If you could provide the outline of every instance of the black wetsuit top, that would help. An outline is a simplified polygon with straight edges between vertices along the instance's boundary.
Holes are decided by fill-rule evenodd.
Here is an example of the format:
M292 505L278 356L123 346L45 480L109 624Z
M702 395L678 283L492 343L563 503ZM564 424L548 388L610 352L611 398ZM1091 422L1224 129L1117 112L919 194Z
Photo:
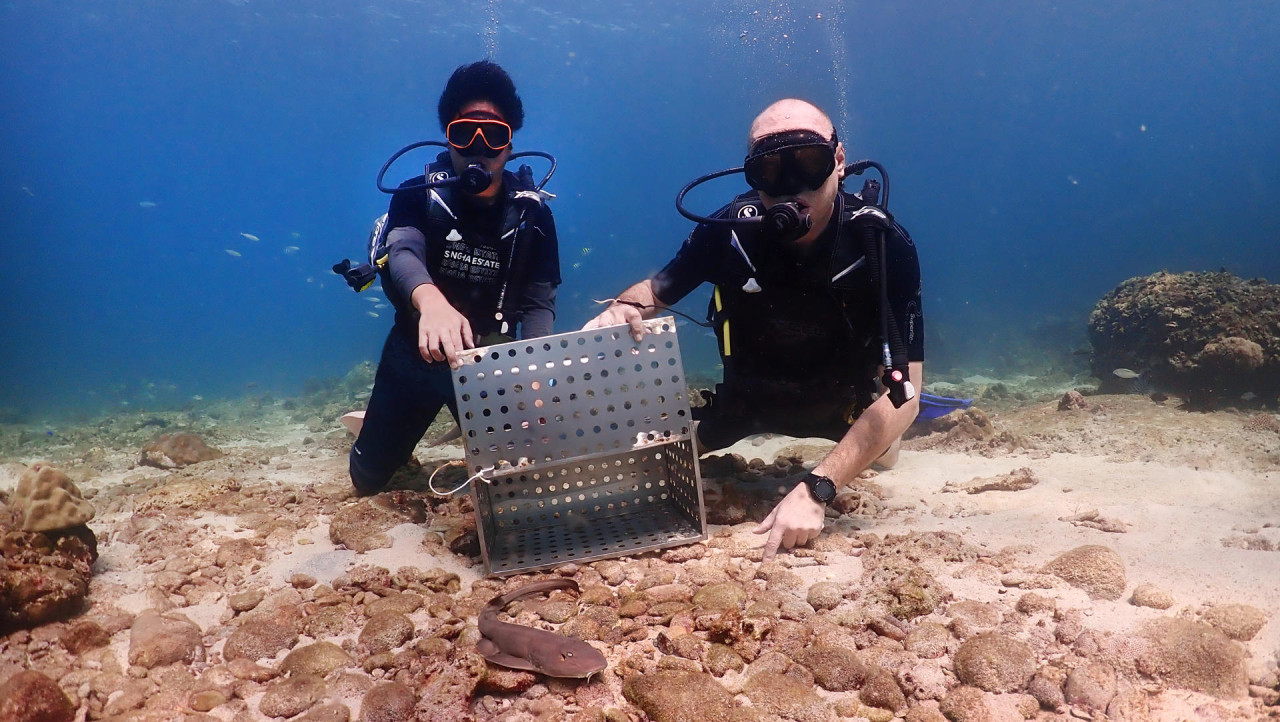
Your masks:
M373 494L383 489L395 471L410 458L415 447L444 404L458 418L449 365L423 361L418 348L418 313L411 307L410 294L421 283L434 283L453 307L467 317L477 341L501 328L495 316L503 280L509 280L506 318L528 339L552 332L556 287L560 282L557 237L551 213L544 204L528 212L534 214L531 229L521 235L512 264L511 236L501 238L512 200L503 195L493 206L480 205L460 193L436 192L456 218L429 209L432 198L423 189L394 194L387 219L388 272L384 276L384 292L397 309L395 324L384 345L362 429L349 455L351 480L360 494ZM422 175L405 185L422 184ZM508 173L506 183L516 182Z
M448 215L437 212L429 221L429 191L421 189L394 194L387 216L390 284L384 291L397 310L395 325L416 342L419 315L410 302L411 291L422 283L434 283L453 307L466 316L477 339L501 329L494 316L503 282L510 276L508 321L513 323L508 335L515 336L514 323L520 323L520 338L531 338L551 334L554 317L556 287L561 283L556 229L550 209L544 204L534 209L532 227L517 250L517 269L510 269L511 238L499 238L508 204L513 202L504 191L493 205L481 205L463 193L436 192L457 218L446 230L437 220ZM422 184L423 175L406 181L402 186ZM513 183L513 175L507 174L506 183Z
M739 230L739 240L756 268L753 272L731 244L731 227L724 224L698 224L674 258L652 278L656 298L664 305L674 304L705 281L719 286L723 312L712 311L725 369L724 381L717 394L723 414L792 420L770 430L799 434L830 436L848 428L848 421L870 402L881 361L881 330L877 289L863 255L858 226L834 217L806 255L800 258L789 246L766 243L753 232ZM921 309L921 279L916 248L906 231L896 224L885 238L889 302L910 362L924 360L924 327ZM838 231L853 260L864 259L835 285L830 279L838 272L833 257ZM729 320L730 354L724 355L724 319ZM855 195L845 193L844 204L851 209L863 205ZM748 278L754 278L762 290L752 293L742 289ZM725 206L715 216L724 217L733 207Z

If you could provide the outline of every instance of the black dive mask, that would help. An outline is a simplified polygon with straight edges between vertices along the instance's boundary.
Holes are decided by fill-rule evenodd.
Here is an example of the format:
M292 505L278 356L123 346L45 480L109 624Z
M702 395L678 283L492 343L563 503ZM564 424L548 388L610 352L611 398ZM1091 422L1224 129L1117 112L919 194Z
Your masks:
M703 223L761 224L761 233L772 241L791 242L802 237L813 228L813 219L807 207L793 200L775 203L761 214L734 218L714 219L690 213L683 205L684 196L695 186L726 175L742 172L751 187L766 196L779 198L821 188L836 170L836 150L838 139L834 131L830 140L811 130L796 130L769 135L755 142L741 167L705 175L686 185L677 196L676 203L679 212L692 221Z
M820 189L835 171L837 139L835 133L829 141L813 131L799 130L768 135L755 142L743 165L744 175L749 185L763 194L775 198Z

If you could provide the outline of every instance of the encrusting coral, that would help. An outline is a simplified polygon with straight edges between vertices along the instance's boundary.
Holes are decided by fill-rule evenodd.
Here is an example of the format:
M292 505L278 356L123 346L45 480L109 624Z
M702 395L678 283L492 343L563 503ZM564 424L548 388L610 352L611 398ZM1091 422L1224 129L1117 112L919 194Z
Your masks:
M20 513L20 528L24 531L44 532L70 528L85 524L94 517L94 508L81 494L72 481L60 470L42 463L32 464L22 476L15 491L12 506Z

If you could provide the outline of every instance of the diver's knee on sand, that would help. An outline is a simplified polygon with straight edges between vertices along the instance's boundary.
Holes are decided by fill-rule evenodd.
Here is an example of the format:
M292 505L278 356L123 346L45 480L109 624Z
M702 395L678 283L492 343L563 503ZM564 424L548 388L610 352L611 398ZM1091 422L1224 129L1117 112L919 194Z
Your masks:
M901 443L901 438L895 440L885 452L877 459L872 464L884 469L890 469L895 466L899 458Z
M386 464L379 464L361 454L354 444L349 455L349 471L351 480L358 495L367 496L375 494L384 489L397 469L398 465L388 467Z

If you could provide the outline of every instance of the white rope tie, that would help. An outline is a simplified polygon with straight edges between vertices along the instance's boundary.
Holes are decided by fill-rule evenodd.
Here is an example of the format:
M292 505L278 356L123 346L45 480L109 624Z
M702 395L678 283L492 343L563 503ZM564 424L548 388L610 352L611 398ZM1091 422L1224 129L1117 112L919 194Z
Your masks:
M437 496L446 498L454 495L470 484L474 481L479 480L489 482L485 475L494 471L493 466L483 468L465 480L460 484L447 492L443 492L437 489L434 485L434 480L437 474L442 470L448 467L459 466L466 466L466 460L453 460L440 465L434 470L429 478L428 486L431 492Z

